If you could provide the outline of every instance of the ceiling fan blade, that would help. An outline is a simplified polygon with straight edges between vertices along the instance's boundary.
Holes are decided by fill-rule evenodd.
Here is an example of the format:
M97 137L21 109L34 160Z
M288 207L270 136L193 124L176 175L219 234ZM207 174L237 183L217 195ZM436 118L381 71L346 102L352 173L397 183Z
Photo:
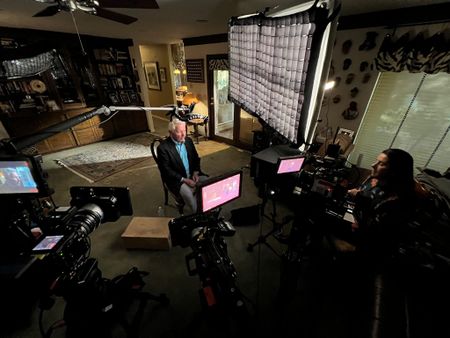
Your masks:
M96 15L103 18L118 22L124 24L130 24L138 20L137 19L137 18L122 14L108 10L105 9L100 7L96 7Z
M150 9L158 9L159 5L157 4L156 0L100 0L99 2L101 7L114 8L129 8Z
M56 14L60 11L60 9L59 5L55 5L53 6L49 6L47 7L43 10L33 15L33 17L43 17L52 16Z

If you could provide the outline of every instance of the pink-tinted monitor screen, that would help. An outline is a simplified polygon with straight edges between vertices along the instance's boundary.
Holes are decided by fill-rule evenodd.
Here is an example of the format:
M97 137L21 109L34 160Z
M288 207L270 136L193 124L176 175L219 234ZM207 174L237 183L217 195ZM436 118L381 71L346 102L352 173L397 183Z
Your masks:
M305 159L302 155L301 157L283 158L280 159L277 171L277 174L281 174L299 172L302 167L303 163Z
M242 172L240 171L229 175L225 175L213 180L211 183L206 182L206 184L200 187L200 195L201 211L206 212L213 209L223 205L235 199L239 198L241 194Z

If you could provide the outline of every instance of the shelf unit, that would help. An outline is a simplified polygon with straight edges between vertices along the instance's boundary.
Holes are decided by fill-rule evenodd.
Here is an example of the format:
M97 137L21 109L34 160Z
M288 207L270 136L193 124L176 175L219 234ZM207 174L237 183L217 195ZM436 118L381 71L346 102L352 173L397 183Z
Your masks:
M131 60L127 50L110 47L110 48L95 49L93 50L95 61L97 65L99 76L99 83L106 101L110 104L115 105L140 105L140 100L136 89L134 75L132 68Z
M9 28L5 28L0 37L0 60L19 60L31 58L42 52L54 51L56 56L54 66L37 75L19 78L7 78L0 67L0 120L11 138L29 135L43 129L104 105L118 105L122 106L143 105L137 90L136 79L128 49L132 44L132 40L83 36L87 54L80 50L78 37L72 34ZM103 116L98 116L38 143L34 147L39 153L43 154L148 130L148 126L145 111L123 111L110 120Z

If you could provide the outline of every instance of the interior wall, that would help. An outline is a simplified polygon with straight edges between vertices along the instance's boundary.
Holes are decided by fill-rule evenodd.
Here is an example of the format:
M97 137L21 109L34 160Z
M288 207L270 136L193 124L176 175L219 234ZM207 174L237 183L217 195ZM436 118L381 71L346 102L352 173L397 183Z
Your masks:
M190 91L204 104L200 105L201 107L201 111L195 111L205 115L209 114L208 104L207 81L207 72L206 57L207 55L222 54L228 54L228 42L221 43L217 43L189 46L185 46L185 59L204 59L204 67L205 71L204 78L205 79L204 83L195 83L189 82L187 83L188 91Z
M145 88L141 88L148 95L149 105L153 107L158 107L169 104L175 104L174 97L174 90L172 82L170 61L169 57L168 46L164 44L157 44L153 45L140 45L139 47L142 65L141 67ZM143 69L145 62L158 62L158 68L165 67L167 82L162 82L160 78L161 90L148 89L145 73ZM153 115L157 115L164 116L165 112L152 111Z
M332 57L332 62L328 78L328 81L335 80L337 84L331 89L326 91L323 99L319 117L320 122L316 131L319 136L317 140L323 142L322 137L326 136L326 131L328 128L328 137L333 136L337 129L340 127L356 131L360 124L378 77L378 71L376 71L373 61L377 54L385 35L388 31L382 28L366 29L343 30L337 32ZM351 101L355 101L358 114L355 119L345 119L343 112L349 109ZM367 33L376 35L375 39L371 39L367 40ZM374 44L369 44L369 40L373 40ZM363 62L368 63L364 69ZM362 46L371 47L370 50Z
M329 74L328 81L334 80L339 76L341 79L339 85L326 92L322 105L319 117L320 122L316 130L316 141L323 142L326 135L326 129L329 129L328 137L334 137L336 130L340 127L352 130L357 131L365 113L373 91L375 87L379 72L375 70L374 59L377 55L384 38L388 34L394 34L394 37L399 38L405 33L409 33L411 39L416 36L419 32L424 32L426 37L429 37L448 28L449 24L432 24L428 25L423 25L403 27L395 29L386 29L381 27L347 30L340 30L337 33L332 56L332 67ZM344 118L343 113L349 106L351 101L356 101L359 114L354 120L348 120ZM359 48L366 40L368 31L377 33L374 48L368 50ZM353 42L346 55L343 44L347 41ZM360 68L363 61L368 62L369 66L368 70L362 72ZM345 59L351 59L351 64L347 70L343 69ZM358 94L354 97L350 96L353 88L358 88ZM351 83L346 83L349 74L355 74ZM370 74L370 79L365 83L362 82L366 74ZM341 98L339 103L333 101L337 97Z

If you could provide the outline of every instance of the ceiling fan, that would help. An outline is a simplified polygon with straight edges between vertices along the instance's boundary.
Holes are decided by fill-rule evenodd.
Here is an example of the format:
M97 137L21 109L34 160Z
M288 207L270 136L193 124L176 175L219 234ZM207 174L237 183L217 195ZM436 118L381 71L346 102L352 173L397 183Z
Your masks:
M62 11L72 12L76 10L80 10L86 13L94 15L124 24L130 24L138 20L137 18L126 15L105 9L104 7L113 8L132 8L155 9L159 8L159 7L155 0L34 0L41 3L54 4L33 15L33 17L41 17L52 16Z

